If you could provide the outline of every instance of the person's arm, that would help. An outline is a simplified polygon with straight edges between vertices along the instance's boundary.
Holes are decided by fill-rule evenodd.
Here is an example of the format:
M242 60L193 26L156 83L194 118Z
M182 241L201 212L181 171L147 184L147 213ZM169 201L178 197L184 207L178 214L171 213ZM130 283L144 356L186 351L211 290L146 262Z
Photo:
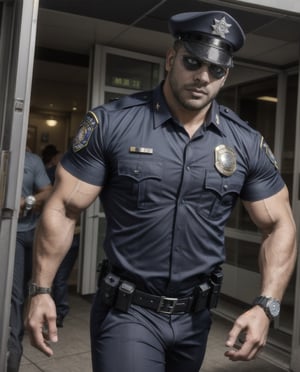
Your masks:
M296 256L296 232L295 225L289 202L287 187L271 197L257 202L244 202L245 207L253 221L261 231L263 235L259 258L259 264L261 276L261 295L268 297L272 297L281 301L295 266ZM224 354L233 361L242 360L249 360L253 359L265 344L267 339L270 321L263 309L260 306L256 305L239 317L235 322L229 334L226 344L230 349ZM233 349L241 332L246 332L245 340L240 349Z
M41 188L33 195L35 198L35 203L33 207L33 210L40 212L42 209L45 202L49 196L52 190L52 185L50 184L46 186ZM24 212L25 204L25 199L22 195L20 202L20 210L19 214L22 216Z
M76 222L81 211L89 206L97 197L102 187L100 187L88 184L76 178L69 173L61 166L59 166L56 175L56 182L53 191L45 205L35 235L32 282L41 287L50 288L54 277L59 266L72 242ZM52 350L46 340L57 342L56 315L55 305L50 295L46 294L40 294L31 298L28 310L27 319L27 327L30 334L31 344L36 347L49 356L53 354ZM47 326L47 334L43 333Z

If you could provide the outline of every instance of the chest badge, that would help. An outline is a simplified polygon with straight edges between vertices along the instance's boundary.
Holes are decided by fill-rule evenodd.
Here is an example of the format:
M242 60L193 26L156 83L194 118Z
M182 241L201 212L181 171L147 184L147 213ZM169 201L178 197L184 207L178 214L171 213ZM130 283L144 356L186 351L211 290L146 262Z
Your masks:
M230 176L235 172L236 168L236 154L233 149L223 144L221 144L215 148L215 166L216 168L219 172L220 173L225 176Z

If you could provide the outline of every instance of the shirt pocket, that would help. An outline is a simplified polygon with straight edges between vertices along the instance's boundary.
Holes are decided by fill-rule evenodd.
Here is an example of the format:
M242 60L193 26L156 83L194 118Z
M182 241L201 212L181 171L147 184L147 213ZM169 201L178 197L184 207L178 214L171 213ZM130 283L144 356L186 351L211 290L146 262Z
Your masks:
M156 204L160 204L161 188L161 184L163 172L163 165L161 161L146 159L142 159L132 160L124 159L118 161L118 175L123 186L127 189L130 194L129 197L133 198L136 202L137 207L141 209L146 209Z
M213 220L223 219L226 221L229 216L231 211L233 208L240 193L243 183L244 176L236 171L231 177L225 177L214 170L207 170L206 173L202 193L201 191L200 202L197 209L198 214Z

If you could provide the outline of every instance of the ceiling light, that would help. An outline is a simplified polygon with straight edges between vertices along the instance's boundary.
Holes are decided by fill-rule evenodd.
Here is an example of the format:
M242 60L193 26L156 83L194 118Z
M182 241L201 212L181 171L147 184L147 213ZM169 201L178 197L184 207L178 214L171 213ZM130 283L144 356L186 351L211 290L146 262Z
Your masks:
M48 119L47 118L46 123L49 127L55 127L58 123L58 121L54 119Z
M261 97L257 97L257 101L258 100L269 102L276 103L278 102L278 98L277 97L269 96L259 96Z

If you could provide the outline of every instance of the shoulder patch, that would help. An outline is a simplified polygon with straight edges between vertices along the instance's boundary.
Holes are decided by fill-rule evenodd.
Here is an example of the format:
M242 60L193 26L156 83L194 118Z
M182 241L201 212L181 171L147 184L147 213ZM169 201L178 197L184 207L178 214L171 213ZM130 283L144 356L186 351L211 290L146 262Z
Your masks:
M268 159L269 159L276 169L278 169L278 164L276 159L272 151L269 146L266 142L263 136L262 135L260 142L260 149L265 152Z
M87 146L90 138L94 130L99 123L97 116L91 111L89 111L84 118L81 123L77 134L73 140L72 147L73 151L76 152L80 151L82 149Z

